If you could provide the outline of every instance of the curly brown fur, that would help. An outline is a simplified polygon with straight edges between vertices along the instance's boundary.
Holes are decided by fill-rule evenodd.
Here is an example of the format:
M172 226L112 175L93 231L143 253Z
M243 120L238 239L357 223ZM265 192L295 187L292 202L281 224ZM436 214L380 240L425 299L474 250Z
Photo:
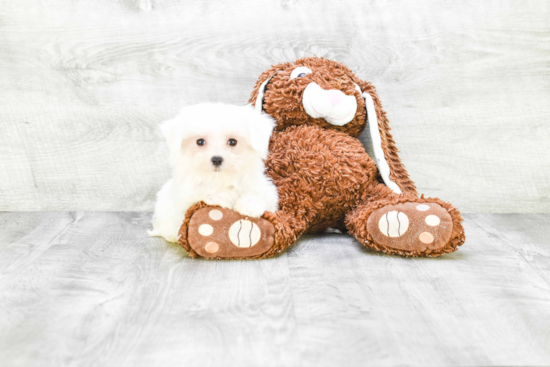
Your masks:
M323 231L330 227L336 227L344 218L346 213L359 203L366 201L371 195L370 188L375 182L377 171L374 161L366 154L363 146L357 139L338 131L326 130L316 126L301 125L289 127L283 131L275 132L271 140L270 151L266 164L268 176L272 178L279 191L279 211L289 214L295 228L303 229L304 234ZM388 194L392 191L384 187Z

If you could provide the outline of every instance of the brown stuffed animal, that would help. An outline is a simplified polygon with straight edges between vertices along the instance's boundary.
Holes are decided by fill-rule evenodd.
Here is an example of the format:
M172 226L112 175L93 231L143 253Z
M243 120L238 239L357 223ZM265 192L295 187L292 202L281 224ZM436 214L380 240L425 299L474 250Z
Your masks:
M263 111L277 120L277 126L270 141L270 153L266 163L268 174L279 189L279 210L275 213L266 212L261 218L249 218L231 210L209 206L201 202L189 209L180 231L180 243L192 256L219 259L267 258L278 254L294 243L304 233L322 232L330 228L347 231L366 247L389 254L436 257L455 251L465 240L461 215L452 205L435 198L418 197L416 189L400 159L385 114L373 85L358 78L343 64L322 58L312 57L300 59L293 63L282 63L274 66L260 75L249 102L254 104L259 113ZM369 121L376 162L368 155L358 137ZM207 226L208 231L198 229ZM205 237L199 233L211 233Z

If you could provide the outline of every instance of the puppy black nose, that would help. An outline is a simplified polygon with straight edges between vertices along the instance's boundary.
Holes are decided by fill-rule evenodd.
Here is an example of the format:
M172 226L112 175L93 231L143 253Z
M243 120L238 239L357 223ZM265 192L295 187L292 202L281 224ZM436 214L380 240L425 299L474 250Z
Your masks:
M213 165L217 167L221 165L223 161L223 158L219 156L213 156L211 159Z

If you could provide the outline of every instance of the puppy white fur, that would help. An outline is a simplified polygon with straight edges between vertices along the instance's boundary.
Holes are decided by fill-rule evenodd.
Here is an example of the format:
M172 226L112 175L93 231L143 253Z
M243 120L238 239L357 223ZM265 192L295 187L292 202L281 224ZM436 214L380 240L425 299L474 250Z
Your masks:
M238 106L215 103L204 103L199 105L184 107L174 119L162 123L160 128L167 141L173 166L173 178L166 182L158 193L153 220L153 230L148 232L150 236L160 236L171 242L178 241L178 233L189 207L200 201L234 210L246 216L259 217L266 211L275 212L278 207L278 195L276 187L266 175L264 161L267 157L269 142L275 123L271 117L265 114L258 114L251 105Z

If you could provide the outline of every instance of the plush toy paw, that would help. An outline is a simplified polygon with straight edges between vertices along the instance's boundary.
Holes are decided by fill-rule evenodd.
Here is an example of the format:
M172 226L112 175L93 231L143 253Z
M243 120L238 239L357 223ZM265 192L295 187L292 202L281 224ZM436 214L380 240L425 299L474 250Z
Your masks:
M251 218L240 214L232 210L216 207L205 207L198 210L192 215L187 232L187 241L189 245L199 256L207 258L230 258L234 259L254 257L262 254L269 250L274 244L274 226L268 221L261 218Z
M430 253L440 251L448 245L453 231L453 220L448 211L437 203L426 202L422 203L416 202L406 202L393 205L387 205L372 212L367 221L367 229L373 242L386 248L413 253Z

